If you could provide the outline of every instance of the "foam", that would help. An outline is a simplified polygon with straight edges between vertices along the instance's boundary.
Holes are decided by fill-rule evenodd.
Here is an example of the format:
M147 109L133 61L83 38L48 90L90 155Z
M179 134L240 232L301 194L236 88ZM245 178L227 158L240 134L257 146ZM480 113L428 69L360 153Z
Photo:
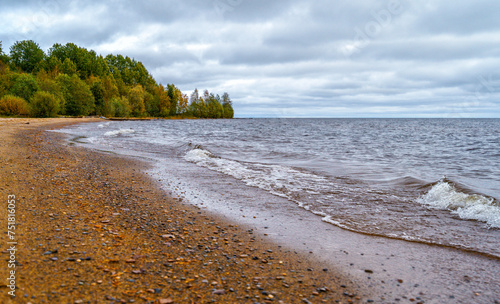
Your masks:
M483 221L487 223L488 227L495 228L500 228L500 207L494 199L476 194L467 194L457 191L453 185L445 181L441 181L432 187L429 192L418 199L418 202L438 209L449 210L453 213L457 214L462 219Z
M118 136L128 134L135 133L135 130L131 129L119 129L121 130L109 131L105 133L104 132L104 136Z
M110 122L106 122L108 123L99 124L98 127L99 128L104 128L110 125Z
M312 193L316 193L331 186L325 178L314 174L299 171L295 169L285 166L238 162L233 160L220 158L208 151L203 149L194 149L187 152L184 157L185 160L195 163L200 166L226 174L243 181L250 186L257 187L270 192L273 194L290 199L296 202L301 206L302 203L293 198L295 193L302 193L308 191Z

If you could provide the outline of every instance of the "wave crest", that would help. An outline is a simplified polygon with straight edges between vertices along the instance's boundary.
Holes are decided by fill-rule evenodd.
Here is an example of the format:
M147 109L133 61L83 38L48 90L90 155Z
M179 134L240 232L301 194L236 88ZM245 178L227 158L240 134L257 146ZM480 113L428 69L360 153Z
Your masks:
M121 130L109 131L105 133L104 132L104 136L118 136L128 134L135 133L135 130L131 129L119 129Z
M489 228L500 228L500 206L493 198L489 198L478 194L466 194L459 191L455 188L455 186L445 181L441 181L436 184L424 195L419 198L417 202L439 209L448 210L456 214L462 219L475 220L486 222Z

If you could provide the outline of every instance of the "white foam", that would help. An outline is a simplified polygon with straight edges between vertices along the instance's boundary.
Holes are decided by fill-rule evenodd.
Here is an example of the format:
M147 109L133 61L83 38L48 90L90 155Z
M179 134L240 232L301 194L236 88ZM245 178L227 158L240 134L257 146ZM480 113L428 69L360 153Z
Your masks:
M489 227L500 228L500 206L494 200L494 199L475 194L467 194L457 191L454 186L444 181L442 181L433 186L429 192L418 199L420 203L444 210L449 210L463 219L471 219L486 222Z
M298 194L302 194L308 191L311 193L317 193L323 190L333 187L324 177L309 173L296 170L296 169L284 166L238 162L233 160L220 158L214 155L210 152L202 149L194 149L187 152L184 157L185 160L195 163L200 166L226 174L243 181L247 185L260 188L278 196L285 197L299 204L299 206L304 207L302 202L296 198Z
M110 125L110 122L106 122L108 123L100 124L99 123L98 128L102 128L106 127Z
M186 154L184 157L185 160L192 162L198 162L203 161L207 159L213 155L208 151L201 149L193 149L186 153Z
M121 130L109 131L105 133L104 132L104 136L119 136L121 135L135 133L135 130L131 129L119 129Z

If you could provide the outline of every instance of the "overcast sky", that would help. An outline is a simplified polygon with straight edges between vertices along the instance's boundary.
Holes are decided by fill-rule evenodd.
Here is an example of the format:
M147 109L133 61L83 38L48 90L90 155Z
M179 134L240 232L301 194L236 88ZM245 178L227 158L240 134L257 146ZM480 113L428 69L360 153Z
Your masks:
M54 44L71 42L104 55L111 53L126 55L144 63L157 81L164 84L173 83L188 95L195 88L219 93L228 92L233 100L237 117L500 117L500 1L388 0L316 0L210 0L156 1L30 0L1 1L0 8L0 37L5 53L16 40L34 39L45 51Z

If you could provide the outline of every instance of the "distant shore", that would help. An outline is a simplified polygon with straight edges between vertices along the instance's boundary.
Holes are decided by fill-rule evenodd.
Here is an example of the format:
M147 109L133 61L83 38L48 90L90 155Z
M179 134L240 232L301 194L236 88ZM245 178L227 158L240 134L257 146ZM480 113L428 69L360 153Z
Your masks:
M13 195L16 203L16 224L15 298L8 295L10 289L5 279L0 286L0 303L101 303L105 302L142 303L335 303L355 303L363 301L355 283L316 262L261 239L249 229L227 222L165 194L151 178L142 172L148 165L139 161L73 146L65 141L63 135L45 131L76 123L102 121L96 118L38 119L0 119L0 192L4 202ZM0 268L0 276L8 279L10 270L5 262ZM9 240L7 233L2 233L1 240L4 248ZM1 208L2 223L7 217L7 208ZM10 251L3 250L5 259Z

